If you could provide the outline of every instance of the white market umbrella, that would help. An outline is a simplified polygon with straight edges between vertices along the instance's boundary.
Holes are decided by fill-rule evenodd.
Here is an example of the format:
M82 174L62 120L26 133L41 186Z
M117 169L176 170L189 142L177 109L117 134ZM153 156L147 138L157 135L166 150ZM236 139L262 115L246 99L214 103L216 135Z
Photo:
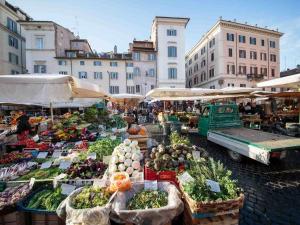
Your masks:
M264 87L275 87L290 88L299 90L300 88L300 74L296 74L294 75L288 76L274 79L258 83L257 82L257 87L263 88Z

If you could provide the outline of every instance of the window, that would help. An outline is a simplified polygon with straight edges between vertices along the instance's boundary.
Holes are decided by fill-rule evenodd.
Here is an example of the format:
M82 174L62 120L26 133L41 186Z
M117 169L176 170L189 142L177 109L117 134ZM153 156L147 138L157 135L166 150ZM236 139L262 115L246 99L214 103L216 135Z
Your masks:
M136 93L140 93L140 85L136 85Z
M250 59L252 59L256 60L257 58L257 52L253 51L250 51Z
M102 72L94 72L94 79L102 79Z
M154 84L153 86L152 84L150 88L151 88L151 90L155 88Z
M228 33L227 34L227 41L234 41L234 34Z
M256 45L256 38L254 37L250 37L250 44L255 45Z
M251 74L254 75L252 74L257 75L258 72L257 67L250 67L250 74Z
M168 57L177 57L177 47L173 46L168 46Z
M11 73L12 75L19 74L19 72L15 70L11 70Z
M18 49L18 39L17 39L14 37L9 35L8 39L9 45L10 46L15 48Z
M271 90L272 92L276 92L276 88L273 88L272 86Z
M177 30L173 29L167 29L167 36L177 36Z
M231 47L230 49L229 47L228 52L229 57L232 57L233 56L233 52Z
M131 94L135 94L135 86L127 86L126 89L127 93Z
M95 61L93 62L94 66L101 66L101 64L102 66L101 61Z
M201 50L201 55L203 55L206 51L205 45Z
M168 79L177 79L177 68L168 68Z
M18 55L17 55L13 53L10 53L9 51L9 62L13 64L18 65L19 63L19 59Z
M35 38L35 45L36 49L44 49L44 37L41 37L39 36Z
M276 62L276 55L274 54L270 54L270 61L272 62Z
M194 66L194 73L198 71L198 65L197 62Z
M214 53L211 53L211 61L214 61Z
M87 79L87 72L83 71L79 72L78 71L79 79Z
M149 76L150 77L154 77L155 75L155 71L152 67L152 69L149 69L148 77Z
M67 71L59 71L59 74L66 75L68 74Z
M189 65L193 64L192 63L192 59L189 59Z
M151 53L149 54L148 55L148 60L150 61L154 61L155 59L155 54Z
M271 76L274 77L275 77L275 69L273 67L271 70Z
M215 85L211 85L213 86L210 86L210 89L215 89Z
M235 65L227 65L227 74L235 74Z
M111 72L109 73L110 75L110 79L115 80L119 79L118 78L118 72Z
M198 58L198 54L197 52L194 56L194 60L197 60Z
M215 77L214 76L214 68L213 68L209 70L209 78Z
M110 86L109 88L110 94L119 94L119 86Z
M110 66L113 67L117 67L118 66L118 62L114 61L112 62L110 62Z
M138 61L142 60L140 58L140 53L138 52L134 52L133 55L133 60Z
M206 80L206 74L204 70L201 74L201 82L202 82Z
M198 84L198 77L195 77L194 80L194 85Z
M239 50L239 58L246 58L246 50Z
M133 80L133 73L131 73L127 72L126 75L127 80Z
M260 73L265 76L267 76L267 68L261 67L260 69Z
M239 35L239 42L242 43L246 43L246 37L243 35Z
M66 52L67 57L72 58L76 57L76 52Z
M261 39L261 46L265 46L265 40L263 39Z
M80 65L85 65L85 61L80 61Z
M246 87L246 84L240 84L240 87Z
M46 65L34 65L34 73L46 73L47 72L46 69Z
M9 30L14 32L17 33L17 23L13 20L11 18L7 17L7 27Z
M228 87L231 87L229 86L234 87L234 83L228 83Z
M201 68L205 66L206 64L206 60L204 58L201 62Z
M267 54L265 53L260 53L260 59L264 61L268 60L267 59Z
M209 47L212 48L215 44L215 38L213 38L213 39L209 41Z
M239 74L241 74L245 75L247 72L246 73L247 67L245 66L239 66Z
M131 62L126 62L126 67L133 67L133 63Z
M270 41L270 48L275 48L276 46L275 41Z
M67 65L67 61L65 60L59 60L58 63L58 65L65 66Z
M141 74L140 75L140 71L139 67L135 67L133 71L134 75L136 76L140 76Z

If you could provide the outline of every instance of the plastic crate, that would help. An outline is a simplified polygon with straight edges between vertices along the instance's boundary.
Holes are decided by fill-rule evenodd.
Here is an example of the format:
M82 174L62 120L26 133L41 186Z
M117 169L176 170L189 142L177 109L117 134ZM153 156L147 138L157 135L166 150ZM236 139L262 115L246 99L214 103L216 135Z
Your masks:
M172 170L166 171L159 171L157 172L145 166L144 169L144 179L147 180L167 181L168 181L178 186L178 183L176 171L170 171Z

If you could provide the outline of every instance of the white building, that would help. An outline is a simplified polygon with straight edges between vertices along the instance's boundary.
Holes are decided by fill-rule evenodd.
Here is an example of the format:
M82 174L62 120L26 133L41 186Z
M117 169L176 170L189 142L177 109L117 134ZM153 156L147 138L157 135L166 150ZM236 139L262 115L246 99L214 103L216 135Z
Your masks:
M185 61L185 29L187 24L189 20L188 18L170 17L156 17L153 21L151 32L151 40L154 44L157 54L157 87L185 87L185 69L184 65Z
M238 23L234 21L228 21L220 19L200 40L188 53L185 58L186 84L187 87L197 87L217 89L227 87L256 87L256 83L265 80L276 78L280 76L280 37L284 34L277 31L250 25ZM274 91L277 89L271 89Z
M31 18L19 8L13 6L4 0L0 0L0 75L7 74L13 74L26 73L25 50L25 38L23 34L23 30L18 22L20 20L30 20Z

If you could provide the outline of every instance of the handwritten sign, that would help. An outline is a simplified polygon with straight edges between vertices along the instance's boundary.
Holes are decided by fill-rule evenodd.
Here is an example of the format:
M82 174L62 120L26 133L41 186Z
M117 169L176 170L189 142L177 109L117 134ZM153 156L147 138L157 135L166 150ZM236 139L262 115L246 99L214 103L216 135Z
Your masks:
M62 151L59 151L57 150L53 152L52 157L53 158L58 158L62 155Z
M102 188L102 187L106 187L106 180L104 179L94 179L93 184L93 186L96 186Z
M87 157L87 159L92 159L96 160L97 155L96 154L95 152L91 152L93 153L89 153Z
M77 186L66 184L65 183L61 185L62 193L62 194L67 195L68 195L77 188L75 187Z
M65 169L68 169L71 165L71 161L67 160L63 160L60 162L59 169L67 170Z
M179 176L178 177L179 180L181 184L185 184L191 182L195 181L194 180L194 178L187 172L185 172Z
M103 156L103 163L108 165L112 156L110 155L108 156Z
M207 179L206 182L207 186L209 187L211 191L216 192L220 192L221 190L220 191L220 186L218 182L211 180Z
M37 158L43 159L47 157L48 153L49 152L39 152L39 155L38 153Z
M43 163L42 162L40 169L46 169L51 167L52 163L52 161L48 161Z
M157 180L144 180L144 189L147 190L152 190L156 191L158 188Z
M33 186L35 182L35 178L31 178L29 184L31 186Z
M192 151L193 159L197 161L198 160L200 160L200 151Z

